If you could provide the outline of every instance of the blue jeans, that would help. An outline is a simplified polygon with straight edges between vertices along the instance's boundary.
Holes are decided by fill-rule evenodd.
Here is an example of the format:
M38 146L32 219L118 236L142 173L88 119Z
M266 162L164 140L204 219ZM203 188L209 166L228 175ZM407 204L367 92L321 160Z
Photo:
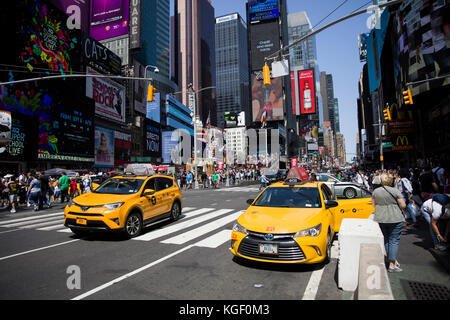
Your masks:
M436 234L432 228L431 225L431 215L423 209L423 204L421 207L421 212L423 216L428 223L429 227L429 231L433 242L434 247L435 246L440 244L440 242Z
M31 205L35 205L38 206L39 204L39 199L41 195L41 192L31 192L29 195L29 201Z
M403 221L398 223L379 223L379 225L384 237L385 248L388 261L397 261L399 242L401 233L403 226Z
M412 205L413 204L409 202L408 197L406 192L402 192L402 194L404 198L405 202L407 205L407 209L411 217L412 222L415 223L416 223L416 218Z

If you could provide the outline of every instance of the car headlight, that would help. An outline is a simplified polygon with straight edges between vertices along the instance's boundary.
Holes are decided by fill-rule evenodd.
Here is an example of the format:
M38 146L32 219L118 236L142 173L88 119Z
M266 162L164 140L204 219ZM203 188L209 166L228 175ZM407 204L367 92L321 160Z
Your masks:
M315 237L319 235L320 234L322 225L320 224L316 226L308 229L297 232L293 237L295 238L298 237L303 237L308 236Z
M119 202L121 203L114 203L102 205L105 207L110 210L115 210L119 208L123 205L124 202Z
M233 226L233 231L242 233L248 235L248 231L242 226L238 223L236 222Z

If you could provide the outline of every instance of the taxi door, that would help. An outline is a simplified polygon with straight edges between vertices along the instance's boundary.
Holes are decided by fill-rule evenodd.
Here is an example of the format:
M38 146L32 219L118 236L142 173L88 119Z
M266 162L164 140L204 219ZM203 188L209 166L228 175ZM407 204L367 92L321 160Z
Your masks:
M161 209L161 214L169 212L171 210L172 202L173 197L172 196L173 192L171 192L173 185L173 180L169 178L163 177L157 177L156 180L157 186L156 184L157 190L157 192L159 196L158 201L160 201Z
M336 194L341 194L337 197L338 207L332 208L335 218L335 229L337 233L340 228L343 219L348 218L355 218L366 219L374 212L374 208L372 204L372 200L371 193L360 188L356 186L352 186L357 190L355 198L348 199L343 196L341 191L341 193L337 190ZM339 185L335 185L335 189L340 188Z
M147 189L151 189L155 191L152 195L144 195L143 193L139 200L141 208L143 208L143 221L148 219L159 215L163 213L163 208L161 200L161 192L157 191L157 186L156 177L151 177L147 182L143 190L144 191Z

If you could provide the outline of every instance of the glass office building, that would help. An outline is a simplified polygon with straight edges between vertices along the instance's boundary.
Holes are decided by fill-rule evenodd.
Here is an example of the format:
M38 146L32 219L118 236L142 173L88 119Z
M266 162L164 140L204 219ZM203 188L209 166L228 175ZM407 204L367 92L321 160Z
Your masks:
M248 89L248 63L247 34L246 25L239 13L234 13L216 18L215 32L216 54L216 81L217 103L217 111L218 127L225 128L224 113L229 112L238 114L246 109L249 104Z

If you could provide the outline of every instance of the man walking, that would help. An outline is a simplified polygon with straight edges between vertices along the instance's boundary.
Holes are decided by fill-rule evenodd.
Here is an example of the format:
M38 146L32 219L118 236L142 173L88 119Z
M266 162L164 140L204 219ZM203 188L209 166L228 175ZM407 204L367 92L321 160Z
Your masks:
M61 203L65 202L65 200L70 201L70 199L68 193L70 181L66 174L64 173L62 173L62 175L58 182L60 186L61 192Z

